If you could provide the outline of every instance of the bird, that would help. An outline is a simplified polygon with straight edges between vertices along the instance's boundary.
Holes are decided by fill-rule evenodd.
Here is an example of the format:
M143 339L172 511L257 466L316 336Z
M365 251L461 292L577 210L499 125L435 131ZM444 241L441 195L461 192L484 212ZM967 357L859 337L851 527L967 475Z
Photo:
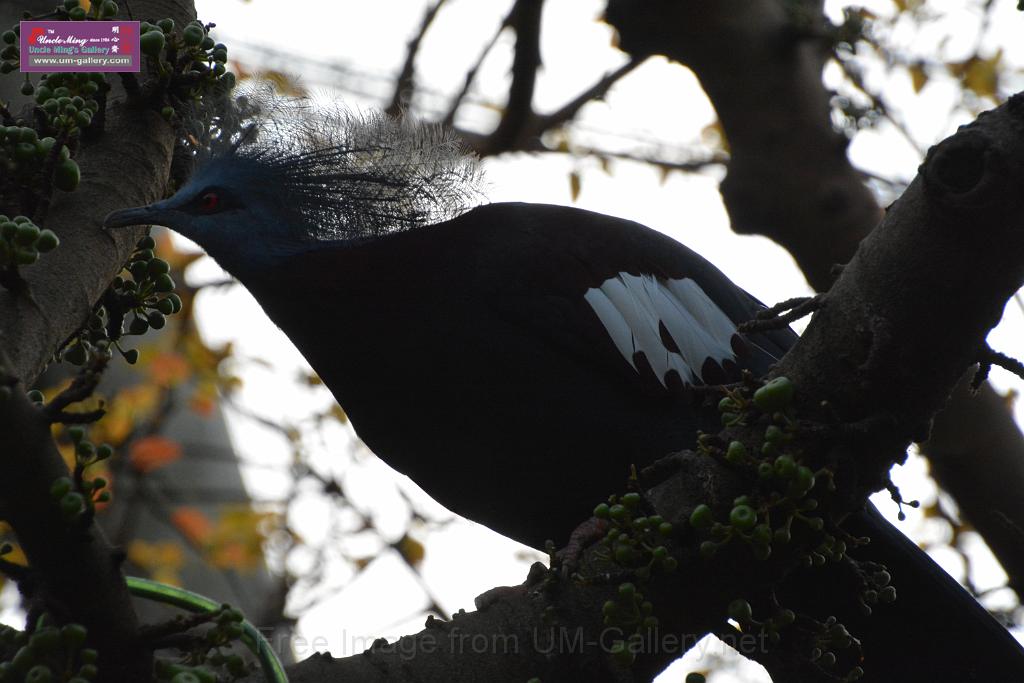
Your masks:
M213 145L197 154L193 174L170 198L145 206L115 210L103 221L107 229L156 223L191 239L246 287L317 372L371 450L447 508L534 548L566 537L608 494L621 491L631 468L694 445L700 431L717 431L719 413L706 409L706 388L737 381L744 371L764 376L798 339L789 328L742 333L739 327L765 307L704 258L666 235L635 222L565 206L519 203L479 203L480 164L444 129L371 112L355 114L337 106L318 110L275 101L245 124L227 124ZM852 595L829 595L828 581L812 588L807 607L833 607L868 632L863 641L869 680L1024 680L1024 654L1015 640L955 581L869 504L844 523L851 533L870 536L866 557L889 567L900 598L861 623ZM907 657L915 646L947 656Z

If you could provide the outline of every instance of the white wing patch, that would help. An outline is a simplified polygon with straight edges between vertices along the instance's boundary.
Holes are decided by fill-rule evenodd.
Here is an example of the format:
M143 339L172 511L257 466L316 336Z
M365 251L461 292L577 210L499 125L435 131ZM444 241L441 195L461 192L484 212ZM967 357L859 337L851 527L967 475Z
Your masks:
M735 360L730 340L736 333L736 326L711 300L695 281L688 279L661 279L651 275L620 274L589 290L583 296L596 314L618 350L634 369L638 369L633 356L638 352L643 353L662 385L666 386L665 375L675 369L681 380L692 384L700 381L702 367L708 358L721 365L724 360ZM663 340L661 326L665 329L678 351L669 348Z

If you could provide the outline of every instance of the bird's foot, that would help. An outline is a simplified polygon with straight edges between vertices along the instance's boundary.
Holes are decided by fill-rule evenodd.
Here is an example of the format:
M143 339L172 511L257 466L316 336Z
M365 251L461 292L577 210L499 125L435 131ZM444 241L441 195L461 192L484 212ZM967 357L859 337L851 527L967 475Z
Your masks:
M585 550L604 537L608 533L609 521L592 517L580 524L572 533L566 546L553 555L553 568L557 565L563 578L567 578L574 573Z
M744 322L737 327L741 333L750 333L784 328L790 323L811 314L823 307L826 301L826 294L819 294L812 297L800 297L792 298L760 311L756 315L755 319Z

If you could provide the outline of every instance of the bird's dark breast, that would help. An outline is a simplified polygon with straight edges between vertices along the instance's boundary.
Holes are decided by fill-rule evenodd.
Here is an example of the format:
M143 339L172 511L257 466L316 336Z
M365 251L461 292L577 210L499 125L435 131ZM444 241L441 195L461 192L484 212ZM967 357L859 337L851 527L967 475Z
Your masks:
M380 458L410 477L443 505L498 532L539 548L547 538L560 542L609 494L623 492L631 465L643 466L657 457L692 445L698 428L712 429L716 413L698 409L693 392L668 388L640 362L635 369L615 346L585 295L629 265L634 252L653 246L692 252L635 224L564 208L505 205L482 208L453 221L361 245L301 257L274 277L275 290L253 291L268 313L299 348L349 415L358 434ZM670 253L645 272L677 277ZM594 245L592 254L575 252L574 237ZM282 293L303 291L305 306ZM740 290L724 279L722 297ZM707 264L694 254L684 265Z
M385 307L346 318L362 330L373 329L373 347L340 331L317 339L290 333L286 316L280 323L334 393L359 435L375 453L453 511L536 548L547 539L561 541L606 495L623 491L631 464L646 465L652 453L666 453L690 445L696 428L691 394L648 394L635 391L578 360L561 356L556 347L486 310L466 311L459 321L441 320L440 310L425 302L418 312L425 314L412 328L431 326L430 342L398 322L415 323L413 314ZM444 306L445 317L453 315L451 304Z

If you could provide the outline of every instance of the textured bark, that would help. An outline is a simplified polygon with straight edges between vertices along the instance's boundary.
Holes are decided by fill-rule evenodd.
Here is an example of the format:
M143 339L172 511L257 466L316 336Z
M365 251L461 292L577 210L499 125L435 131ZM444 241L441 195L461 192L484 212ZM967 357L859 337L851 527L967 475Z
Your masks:
M846 159L846 138L831 127L829 97L821 82L821 71L827 54L819 40L807 38L807 33L822 23L820 8L811 7L803 28L798 32L784 3L762 0L726 0L719 2L678 2L667 0L637 3L626 0L609 0L605 18L619 31L621 47L635 56L660 53L693 69L716 109L730 147L730 162L720 189L735 232L767 235L789 250L815 289L828 289L832 264L845 262L882 215L868 189Z
M819 38L824 21L820 2L800 2L800 15L789 14L778 1L743 0L709 3L651 2L609 1L607 17L620 32L622 47L635 55L663 54L693 68L716 109L730 144L731 158L721 192L735 232L765 235L788 249L816 291L829 289L834 265L847 262L861 241L877 223L882 211L845 156L846 139L831 126L829 96L820 78L825 56ZM1018 492L1024 487L1024 439L1009 410L995 409L1002 401L988 383L981 387L975 405L962 389L936 418L936 430L921 448L939 485L956 499L962 515L980 531L1010 576L1009 585L1019 591L1024 584L1024 553L1020 550L1024 516Z
M83 178L75 193L56 192L45 225L58 234L62 246L22 271L29 284L29 297L0 289L0 346L9 354L9 371L28 385L40 374L58 347L85 322L91 308L123 265L135 242L141 235L141 229L107 232L100 227L104 216L115 208L148 203L164 195L173 145L172 129L154 112L131 111L115 103L108 112L106 133L94 143L83 145L77 158ZM181 24L195 17L191 2L132 2L135 18L171 16ZM116 86L109 98L124 98Z
M122 104L114 104L107 112L105 133L95 141L84 142L76 158L82 171L82 182L73 194L56 192L45 222L61 239L61 245L32 266L21 269L29 288L19 293L0 289L0 378L15 390L0 406L0 467L0 514L10 522L32 568L31 584L41 588L36 599L61 621L78 621L88 628L90 645L102 652L100 679L105 683L148 680L151 668L149 650L138 646L137 622L120 570L120 558L95 526L83 529L65 520L48 492L54 479L69 473L52 439L49 423L43 413L27 401L23 393L45 367L57 349L84 323L96 301L123 265L142 229L109 233L100 228L103 217L114 208L150 202L164 194L173 146L173 131L156 113L129 110ZM190 2L134 2L131 9L145 17L170 16L182 24L195 16ZM123 98L115 78L110 100Z
M48 493L56 478L70 475L50 435L50 425L44 414L16 389L7 399L0 402L0 453L3 475L0 479L0 514L13 528L32 569L33 609L46 608L60 623L77 622L87 627L89 645L103 653L102 683L146 680L151 670L150 652L137 646L138 624L120 569L120 561L97 527L83 528L64 519L58 504ZM0 352L0 369L3 365L3 356Z

